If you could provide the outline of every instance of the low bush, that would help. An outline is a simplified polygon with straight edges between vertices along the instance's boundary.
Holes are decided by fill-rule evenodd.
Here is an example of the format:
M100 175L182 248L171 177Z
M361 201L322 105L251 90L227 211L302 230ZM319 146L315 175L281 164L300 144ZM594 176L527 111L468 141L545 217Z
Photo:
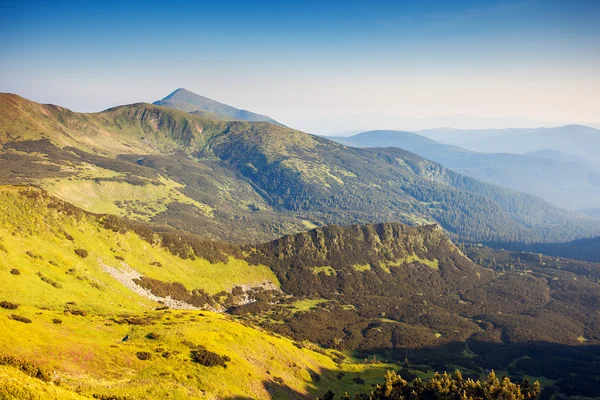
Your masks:
M153 332L146 334L146 338L152 340L156 340L160 339L161 335L157 333Z
M73 315L79 316L83 316L83 317L87 315L87 313L85 310L77 309L68 309L65 311Z
M26 254L32 258L41 260L43 257L39 255L32 251L27 251Z
M53 321L52 322L55 324L62 324L63 321L61 319L55 318L51 320Z
M15 275L19 275L21 274L19 270L16 268L12 268L10 271L11 274Z
M198 346L196 350L191 350L191 355L192 361L208 367L219 366L226 367L226 362L232 361L229 357L224 355L220 355L214 352L208 350L202 346Z
M78 249L74 250L75 254L82 258L86 258L89 254L87 250L83 249Z
M30 376L41 380L47 382L51 381L51 377L49 373L43 369L35 365L34 363L27 361L11 356L0 356L0 365L13 367L17 368L26 374Z
M9 318L13 320L25 323L32 323L32 320L26 317L14 314L12 314Z
M129 400L130 398L126 396L117 395L111 394L100 394L96 393L91 396L95 399L102 400Z
M18 304L12 303L7 301L3 301L1 302L0 303L0 307L3 308L7 309L11 309L13 310L18 308Z
M141 360L149 360L152 358L152 354L149 352L143 351L141 351L136 353L137 358Z
M43 273L39 272L37 274L41 279L43 281L53 286L54 287L59 289L62 288L62 285L58 282L44 275Z

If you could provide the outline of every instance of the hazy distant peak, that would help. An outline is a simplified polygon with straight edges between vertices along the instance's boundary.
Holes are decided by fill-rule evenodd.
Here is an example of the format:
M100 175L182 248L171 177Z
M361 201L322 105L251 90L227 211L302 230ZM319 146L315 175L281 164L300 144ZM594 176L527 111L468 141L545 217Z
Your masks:
M164 98L153 103L154 104L197 114L207 112L234 119L256 122L268 122L280 125L278 122L267 116L236 108L231 106L194 93L184 88L178 88Z

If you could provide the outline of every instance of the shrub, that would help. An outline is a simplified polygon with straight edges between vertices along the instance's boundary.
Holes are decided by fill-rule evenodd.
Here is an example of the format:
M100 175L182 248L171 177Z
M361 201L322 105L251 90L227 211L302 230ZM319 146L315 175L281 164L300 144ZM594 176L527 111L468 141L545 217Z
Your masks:
M76 254L82 258L86 258L89 254L87 250L83 249L77 249L73 251L76 253L74 254Z
M282 385L284 384L284 380L280 377L274 377L273 380L279 384Z
M19 369L26 374L30 376L41 380L47 382L51 380L50 374L46 371L32 363L12 356L0 356L0 365L12 366Z
M86 316L87 314L88 313L84 310L78 309L69 309L65 311L68 312L73 315L82 316Z
M52 322L55 324L62 324L63 321L61 319L55 318L51 320L53 321Z
M100 394L96 393L91 396L95 399L102 400L129 400L130 398L126 396L117 395L111 394Z
M115 255L115 259L122 261L124 261L124 257L117 255Z
M137 358L141 360L149 360L152 358L152 354L149 352L143 351L141 351L136 353Z
M16 268L12 268L10 271L11 274L15 275L19 275L21 274L19 270Z
M43 281L53 286L54 287L59 289L62 288L62 285L58 282L44 275L43 273L39 272L37 274L41 279Z
M18 304L13 303L5 301L1 301L3 302L0 302L0 307L2 308L9 309L13 309L13 310L18 308Z
M146 334L146 338L152 340L156 340L160 339L161 335L157 333L153 332Z
M37 259L41 259L39 260L43 259L43 257L37 254L32 251L27 251L26 254L32 258Z
M208 367L219 366L227 367L225 363L231 361L231 360L228 356L220 355L214 352L208 350L202 346L198 346L197 350L192 350L191 355L192 361Z
M14 320L17 321L25 323L32 323L32 320L26 317L14 314L12 314L9 318Z

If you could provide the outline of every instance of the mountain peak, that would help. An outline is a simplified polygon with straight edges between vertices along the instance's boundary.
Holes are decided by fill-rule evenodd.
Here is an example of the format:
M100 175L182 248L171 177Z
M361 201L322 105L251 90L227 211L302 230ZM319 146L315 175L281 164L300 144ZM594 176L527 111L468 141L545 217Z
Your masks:
M185 88L179 88L174 91L162 99L153 103L154 105L164 106L199 115L210 116L209 114L215 114L233 119L242 120L253 122L268 122L280 125L279 123L267 116L254 113L246 110L242 110L197 94Z

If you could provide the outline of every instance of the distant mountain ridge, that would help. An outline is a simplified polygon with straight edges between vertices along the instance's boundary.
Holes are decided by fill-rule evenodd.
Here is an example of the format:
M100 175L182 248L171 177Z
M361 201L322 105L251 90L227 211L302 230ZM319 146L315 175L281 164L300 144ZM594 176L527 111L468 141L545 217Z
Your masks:
M526 154L492 153L480 153L449 144L443 144L415 133L399 131L370 131L347 137L329 137L329 139L349 146L368 147L398 147L415 153L423 157L439 163L458 172L480 180L538 196L558 206L578 210L591 209L600 207L600 170L585 158L571 155L557 150L542 150ZM453 131L447 131L450 136Z
M464 129L442 128L418 131L419 134L434 140L444 143L456 145L471 150L480 152L524 154L541 150L555 150L568 153L595 162L598 158L597 152L600 147L600 130L588 126L572 124L572 125L544 128L504 129Z
M267 116L236 108L196 94L183 88L179 88L161 100L155 102L152 104L167 107L191 113L197 115L205 115L205 113L209 113L233 119L254 122L268 122L280 125L278 122Z

